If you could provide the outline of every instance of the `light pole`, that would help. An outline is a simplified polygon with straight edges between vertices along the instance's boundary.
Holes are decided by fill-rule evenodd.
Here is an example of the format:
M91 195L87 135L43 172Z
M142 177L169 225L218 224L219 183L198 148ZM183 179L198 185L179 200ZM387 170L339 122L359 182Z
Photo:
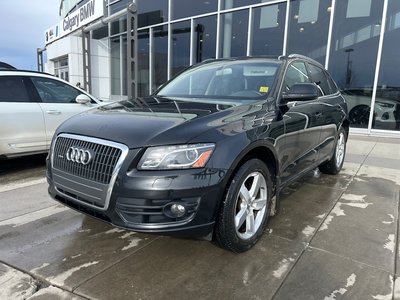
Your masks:
M350 55L354 50L353 48L350 48L345 50L346 54L347 52L347 60L346 77L346 88L348 88L349 87L351 82L352 72L351 68L352 62L350 60Z

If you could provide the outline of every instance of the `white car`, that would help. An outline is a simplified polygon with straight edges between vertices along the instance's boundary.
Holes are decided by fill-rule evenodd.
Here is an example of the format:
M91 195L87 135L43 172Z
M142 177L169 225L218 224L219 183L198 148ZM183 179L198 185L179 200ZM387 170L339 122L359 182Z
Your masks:
M55 129L65 120L74 115L97 106L102 102L82 90L77 88L65 81L48 74L31 71L9 70L0 70L0 158L8 158L18 156L47 152Z
M368 127L372 94L371 90L356 89L352 90L345 90L341 92L347 101L349 116L349 120L353 127ZM399 102L395 100L397 97L392 100L388 97L395 97L392 95L398 95L399 91L392 91L391 96L383 90L378 90L374 110L373 128L380 129L395 130L399 124L398 114L396 113ZM386 96L387 98L382 98Z

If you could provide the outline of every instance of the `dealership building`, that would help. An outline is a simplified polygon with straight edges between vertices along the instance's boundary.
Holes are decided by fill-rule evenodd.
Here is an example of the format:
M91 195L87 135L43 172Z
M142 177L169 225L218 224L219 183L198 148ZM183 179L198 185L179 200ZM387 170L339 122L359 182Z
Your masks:
M46 71L84 88L100 99L111 101L130 97L149 95L159 86L186 67L207 59L245 56L302 54L311 57L326 67L347 99L352 133L400 137L400 57L399 53L400 37L400 0L190 0L60 0L60 22L50 27L45 33L45 47L38 50L38 68ZM47 59L43 62L44 52Z

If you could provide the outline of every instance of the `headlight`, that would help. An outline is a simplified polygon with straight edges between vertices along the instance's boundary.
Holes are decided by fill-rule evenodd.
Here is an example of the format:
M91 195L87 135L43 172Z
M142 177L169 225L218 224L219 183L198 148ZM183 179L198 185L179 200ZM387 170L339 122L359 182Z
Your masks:
M180 169L200 168L205 166L214 150L215 146L214 144L195 144L193 145L180 145L156 147L148 148L145 152L138 165L138 169L143 170L157 170Z

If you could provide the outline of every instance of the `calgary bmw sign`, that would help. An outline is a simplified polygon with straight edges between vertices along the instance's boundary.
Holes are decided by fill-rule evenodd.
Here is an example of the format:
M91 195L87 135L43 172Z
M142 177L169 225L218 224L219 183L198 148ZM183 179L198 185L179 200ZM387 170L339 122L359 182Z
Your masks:
M75 11L66 16L60 23L55 25L48 29L45 33L45 43L46 45L88 24L104 15L104 7L103 0L91 0L79 8Z

